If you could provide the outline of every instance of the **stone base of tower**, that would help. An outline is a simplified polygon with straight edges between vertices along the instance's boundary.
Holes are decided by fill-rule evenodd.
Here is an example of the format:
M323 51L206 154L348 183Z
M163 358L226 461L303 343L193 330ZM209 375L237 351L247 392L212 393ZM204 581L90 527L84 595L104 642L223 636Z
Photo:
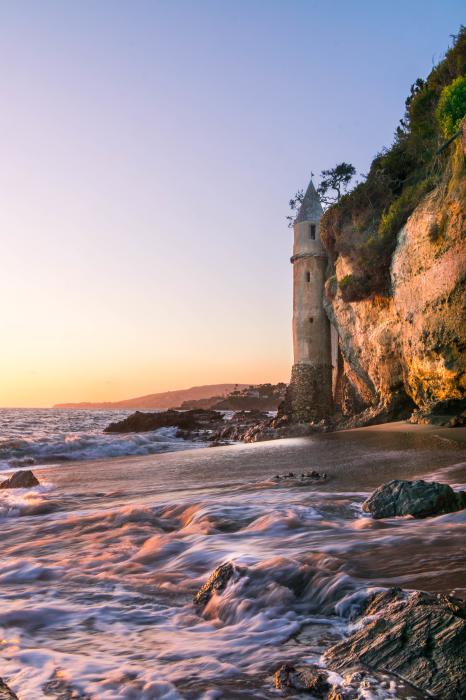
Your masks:
M320 420L331 415L333 411L332 390L332 365L314 365L302 363L293 365L291 379L286 398L287 408L293 422L307 422Z

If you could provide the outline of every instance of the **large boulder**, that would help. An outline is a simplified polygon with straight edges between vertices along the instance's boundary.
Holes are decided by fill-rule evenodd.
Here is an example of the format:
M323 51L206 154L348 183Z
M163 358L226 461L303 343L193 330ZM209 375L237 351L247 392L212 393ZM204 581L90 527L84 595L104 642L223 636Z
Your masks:
M214 592L220 592L224 590L236 571L236 567L230 562L226 562L215 569L207 581L194 596L194 604L199 607L203 608L209 601Z
M397 590L377 595L365 611L365 624L357 627L350 637L327 650L322 658L329 669L340 672L352 666L363 665L376 671L384 671L398 675L422 690L444 700L459 700L466 697L466 601L443 595L436 595L420 592L405 593Z
M36 486L40 483L31 470L22 470L13 473L9 478L0 483L0 489L23 488L30 488Z
M396 480L392 480L378 488L362 505L363 511L371 513L374 518L385 518L389 517L411 515L419 518L457 511L466 507L466 492L455 492L449 485L436 482Z

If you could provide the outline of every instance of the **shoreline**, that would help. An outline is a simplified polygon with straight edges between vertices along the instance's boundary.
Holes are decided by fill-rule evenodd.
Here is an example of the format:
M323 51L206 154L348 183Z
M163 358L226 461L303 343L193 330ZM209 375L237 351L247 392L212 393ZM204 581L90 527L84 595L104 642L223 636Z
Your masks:
M34 466L42 486L27 493L4 493L13 510L2 519L6 543L6 576L2 584L11 612L5 613L3 635L8 640L9 615L17 615L22 646L11 646L3 676L22 697L26 687L43 688L45 680L26 656L39 643L51 670L64 668L74 688L84 687L97 696L122 661L141 684L160 677L184 697L199 697L215 687L233 691L221 665L226 657L234 670L239 698L271 697L275 670L310 659L314 663L339 639L349 644L352 606L369 599L374 592L398 586L407 591L428 591L427 605L435 605L435 596L455 590L465 596L463 534L466 511L425 519L399 517L377 520L364 514L361 504L374 489L392 479L424 478L449 483L456 489L466 483L465 430L396 423L302 437L154 454ZM239 576L200 611L193 604L193 597L209 580L216 568L227 562ZM67 615L65 638L75 651L65 656L55 649L55 633L63 634L63 613L51 618L38 633L28 619L40 619L43 604L54 605ZM291 482L273 483L273 475L311 470L328 473L328 478L301 485ZM93 644L97 650L90 670L83 665L82 650ZM125 692L125 678L115 680L114 698ZM98 612L101 624L89 627L88 620ZM387 608L388 619L405 612ZM47 601L43 597L45 575L47 579ZM266 643L256 636L258 625ZM28 697L40 697L37 689ZM102 595L106 602L100 614Z
M462 445L466 445L466 427L453 427L413 424L406 421L396 421L388 423L383 423L374 425L338 430L326 433L316 432L309 435L297 437L284 437L254 442L244 442L240 441L225 445L220 445L213 447L208 443L204 445L171 451L153 453L145 455L125 455L85 460L69 460L57 461L50 464L36 464L29 467L36 470L51 468L71 468L78 465L91 465L111 462L117 464L122 462L141 463L167 457L192 454L199 458L206 450L209 460L213 452L217 455L239 450L251 450L275 446L304 448L306 444L312 445L315 440L326 439L338 440L340 436L347 439L358 439L366 435L370 437L377 433L388 434L402 434L435 437L441 440L447 440Z
M275 473L302 472L312 469L329 474L329 479L318 486L320 491L350 490L367 492L392 478L420 478L446 468L462 470L462 465L466 463L466 428L450 428L407 424L398 422L329 433L316 433L310 436L278 439L251 443L238 443L213 448L206 446L136 456L132 455L88 460L56 462L52 464L38 464L30 467L60 489L66 488L77 478L93 477L93 482L103 478L106 488L132 490L133 481L143 475L149 489L148 494L141 490L141 497L145 501L155 494L150 487L151 474L162 475L167 492L171 492L178 473L198 480L198 489L201 491L216 483L227 489L234 484L247 484L272 477ZM320 455L316 462L315 451Z

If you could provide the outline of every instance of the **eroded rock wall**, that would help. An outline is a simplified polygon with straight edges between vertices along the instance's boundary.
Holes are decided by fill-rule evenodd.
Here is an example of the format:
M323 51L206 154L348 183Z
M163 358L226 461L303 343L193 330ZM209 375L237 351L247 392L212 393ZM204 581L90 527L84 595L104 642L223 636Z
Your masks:
M466 250L464 213L466 192L465 161L459 142L452 156L448 174L443 183L422 200L400 232L391 267L392 295L345 303L334 277L327 280L325 305L328 316L338 331L341 350L345 361L343 412L349 415L365 409L373 413L393 417L416 407L427 413L435 405L460 402L466 396L466 322L465 312ZM349 258L338 256L335 265L336 281L353 272Z

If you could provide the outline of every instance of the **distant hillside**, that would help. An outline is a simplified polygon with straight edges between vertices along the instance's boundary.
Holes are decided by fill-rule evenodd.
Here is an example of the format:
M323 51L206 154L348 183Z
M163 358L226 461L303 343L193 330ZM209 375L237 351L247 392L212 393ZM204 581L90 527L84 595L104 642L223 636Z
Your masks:
M193 400L208 399L212 397L223 397L235 390L242 389L249 385L243 384L230 384L218 384L193 387L187 389L164 392L113 402L95 402L63 403L57 404L52 407L57 408L82 408L111 409L116 408L155 409L166 409L178 407L184 402Z
M269 383L258 385L250 385L244 388L237 385L234 390L223 396L216 396L205 399L184 401L179 408L188 410L193 409L208 409L223 410L246 411L252 410L273 411L277 410L279 405L284 400L287 385L284 383L279 383L275 385Z

